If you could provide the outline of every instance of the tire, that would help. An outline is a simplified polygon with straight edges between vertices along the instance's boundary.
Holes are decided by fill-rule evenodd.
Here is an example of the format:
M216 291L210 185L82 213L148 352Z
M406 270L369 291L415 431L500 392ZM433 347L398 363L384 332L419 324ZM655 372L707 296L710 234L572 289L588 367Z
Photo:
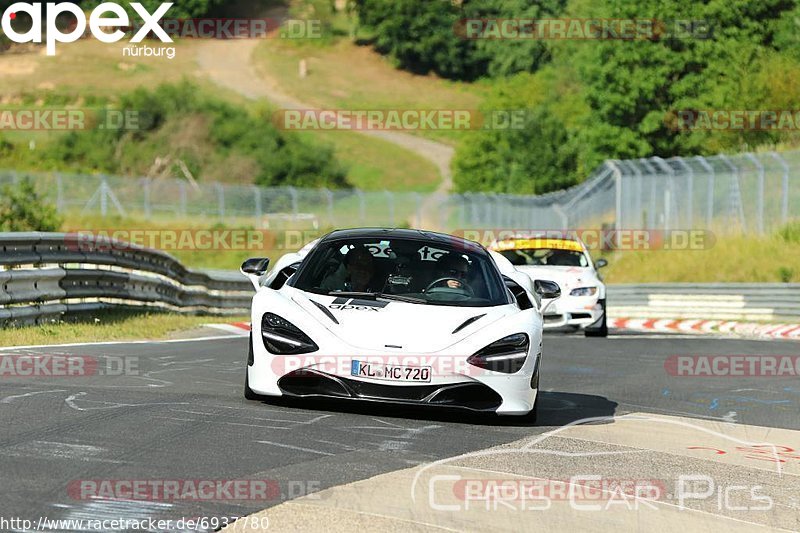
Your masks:
M537 390L537 397L531 410L526 416L527 421L531 424L536 424L538 417L539 393Z
M244 386L244 396L246 400L250 400L254 401L259 399L260 401L261 397L249 388L249 373L246 369L246 374Z
M526 416L526 420L532 424L534 424L537 422L538 414L538 410L540 395L540 372L541 368L538 368L535 376L532 380L532 386L535 384L533 388L537 388L537 394L536 399L532 408L530 412Z
M606 308L606 304L605 300L602 300L602 309L603 313L599 326L596 326L597 323L591 325L587 327L584 331L585 337L600 337L604 338L608 336L607 315Z
M249 344L248 363L245 370L244 394L245 400L258 400L262 398L249 388L249 364L253 359L252 333L251 335Z

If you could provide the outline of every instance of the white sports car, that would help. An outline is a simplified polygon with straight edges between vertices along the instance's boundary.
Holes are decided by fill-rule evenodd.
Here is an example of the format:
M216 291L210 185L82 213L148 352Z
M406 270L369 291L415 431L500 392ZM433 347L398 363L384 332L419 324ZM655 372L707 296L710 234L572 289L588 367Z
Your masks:
M578 239L529 236L525 238L513 238L493 242L489 248L501 254L519 270L534 278L545 278L557 282L563 291L563 297L547 308L544 318L544 328L572 327L582 329L587 337L606 337L608 333L606 311L606 288L597 270L607 265L603 258L594 263L585 245Z
M479 244L448 235L414 230L390 229L354 229L335 231L295 253L286 254L267 272L269 259L256 258L246 261L241 268L258 290L252 301L252 330L245 385L245 397L253 400L269 396L325 397L421 405L455 407L504 415L535 415L542 351L542 308L561 295L557 283L544 280L534 282L500 255L489 252Z

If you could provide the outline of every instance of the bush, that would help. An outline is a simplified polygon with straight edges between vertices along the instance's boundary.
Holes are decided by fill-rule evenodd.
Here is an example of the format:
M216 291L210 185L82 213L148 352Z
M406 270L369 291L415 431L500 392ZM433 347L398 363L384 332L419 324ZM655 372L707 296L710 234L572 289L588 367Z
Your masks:
M569 141L569 134L563 123L545 106L529 111L524 129L494 130L467 137L459 148L455 164L454 181L459 192L476 191L487 191L518 194L541 194L573 186L580 180L576 173L576 146Z
M526 118L522 129L489 129L466 133L458 149L454 162L454 182L458 191L486 191L521 194L542 194L574 185L591 170L580 166L580 146L577 142L577 131L588 109L569 73L547 68L534 75L522 74L495 83L482 108L485 115L489 116L498 111L524 112Z
M229 181L269 186L346 187L346 170L336 161L333 150L325 145L312 144L299 138L297 133L279 130L271 121L271 112L266 109L254 113L211 96L201 94L195 85L185 82L174 85L162 85L153 90L139 89L121 96L113 107L118 110L139 112L139 123L136 129L93 128L68 132L34 153L17 150L19 157L28 156L29 168L129 175L148 175L157 159L173 162L174 167L166 169L176 176L182 176L176 161L183 161L197 180Z
M787 243L800 245L800 221L796 221L788 224L781 228L778 232L780 238Z
M48 232L59 231L62 221L54 207L46 203L37 192L30 179L24 179L17 186L5 185L0 192L0 231L7 232L41 231Z

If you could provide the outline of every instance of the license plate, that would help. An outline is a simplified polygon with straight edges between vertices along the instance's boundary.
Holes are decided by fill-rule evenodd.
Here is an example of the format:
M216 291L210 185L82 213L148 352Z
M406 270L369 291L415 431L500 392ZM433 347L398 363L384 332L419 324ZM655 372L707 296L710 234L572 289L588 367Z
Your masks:
M398 365L389 365L353 360L351 366L351 375L358 377L392 381L409 382L420 382L427 383L431 381L431 367L427 366L423 367L417 367Z

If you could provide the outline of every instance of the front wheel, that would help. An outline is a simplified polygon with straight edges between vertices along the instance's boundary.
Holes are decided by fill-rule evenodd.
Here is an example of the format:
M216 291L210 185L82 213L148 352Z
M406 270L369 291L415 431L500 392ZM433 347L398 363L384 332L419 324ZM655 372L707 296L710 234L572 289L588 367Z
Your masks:
M244 388L244 395L245 399L250 400L258 400L259 396L249 388L249 377L246 372Z
M249 386L249 373L248 369L253 360L253 356L252 333L251 335L249 345L249 350L247 364L245 371L244 396L246 400L259 400L260 396L253 391Z
M536 389L537 391L536 400L535 398L534 404L531 410L526 416L527 421L533 424L537 423L539 402L541 389L540 388L540 364L531 381L531 388Z
M585 337L608 337L607 315L606 302L605 300L601 300L602 312L602 317L598 321L591 325L586 327L584 331Z

